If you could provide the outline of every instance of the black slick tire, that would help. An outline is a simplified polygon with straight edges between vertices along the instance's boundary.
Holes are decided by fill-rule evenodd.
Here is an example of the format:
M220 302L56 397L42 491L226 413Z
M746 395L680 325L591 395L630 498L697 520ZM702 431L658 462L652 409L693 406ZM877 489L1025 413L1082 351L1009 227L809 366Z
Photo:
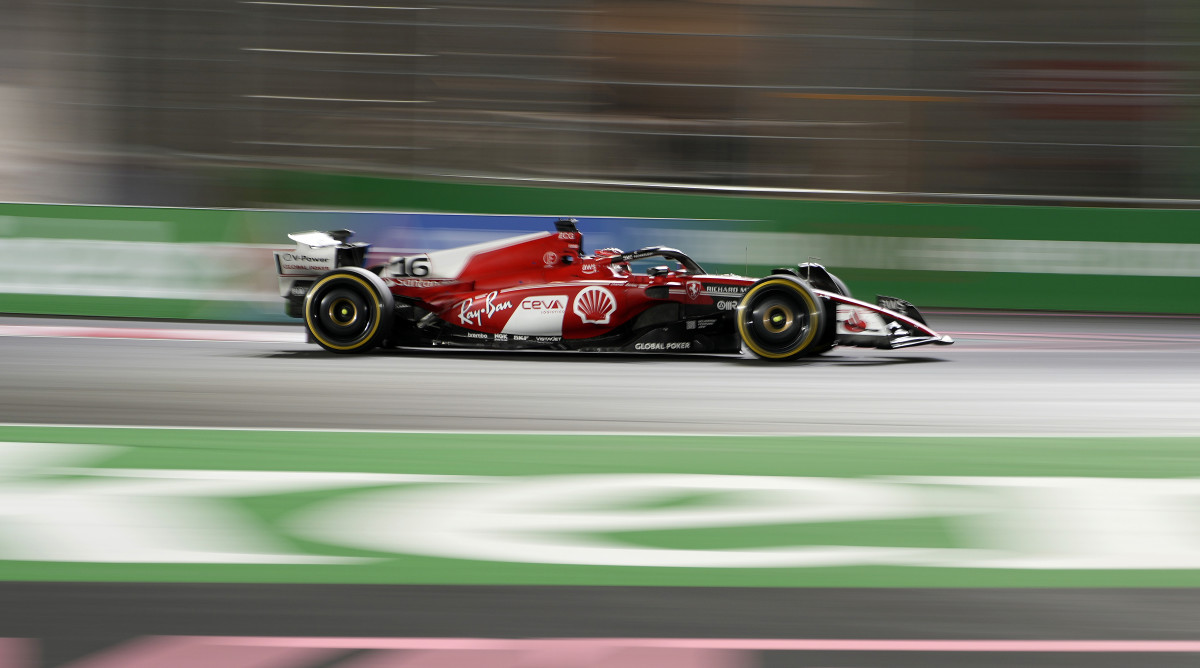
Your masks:
M822 302L803 280L791 276L775 275L761 280L753 285L740 300L736 313L738 331L746 348L756 356L774 361L786 361L817 354L829 348L824 340L826 312Z
M309 334L323 349L341 354L365 353L381 345L389 334L392 326L393 296L379 277L370 271L356 267L344 267L327 272L315 282L306 295L304 303L304 321Z

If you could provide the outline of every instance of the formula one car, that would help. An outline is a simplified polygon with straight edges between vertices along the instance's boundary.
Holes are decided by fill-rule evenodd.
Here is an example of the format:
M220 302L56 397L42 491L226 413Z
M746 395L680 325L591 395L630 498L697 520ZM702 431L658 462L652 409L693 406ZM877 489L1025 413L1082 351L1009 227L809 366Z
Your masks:
M789 360L822 353L836 345L894 349L925 344L950 344L953 340L932 330L914 306L899 298L879 297L876 305L852 298L845 284L819 264L811 263L776 270L762 278L710 274L680 250L657 246L626 252L611 248L585 254L582 235L573 219L559 219L554 230L450 249L392 257L382 264L363 267L370 244L349 241L352 231L292 233L295 250L274 252L280 288L289 315L304 320L310 340L334 353L363 353L379 347L438 346L595 351L699 353L740 353L743 347L762 359ZM638 269L646 260L667 264Z

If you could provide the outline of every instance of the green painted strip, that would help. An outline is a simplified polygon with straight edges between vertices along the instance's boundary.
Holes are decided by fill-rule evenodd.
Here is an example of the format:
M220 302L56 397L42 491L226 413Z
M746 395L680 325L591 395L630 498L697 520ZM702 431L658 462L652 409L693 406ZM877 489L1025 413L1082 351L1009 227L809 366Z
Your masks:
M535 475L605 473L684 473L740 475L833 476L931 475L1060 476L1155 478L1200 477L1200 437L941 437L606 435L347 432L129 428L0 426L0 441L117 445L129 448L104 462L106 467L189 468L478 475Z
M0 525L0 579L14 580L755 586L972 587L1063 587L1200 586L1194 531L1167 532L1180 517L1195 526L1199 438L767 437L355 433L42 427L0 427L0 479L8 499ZM712 567L709 555L732 552L760 557L803 547L870 550L866 565ZM571 549L597 544L617 548L599 559L634 559L635 565L596 565L593 551L580 563L564 563ZM337 478L324 472L388 475L466 476L448 479ZM642 486L652 481L656 493L613 493L616 484ZM717 511L742 518L720 522L687 520ZM128 563L151 549L163 549L151 563ZM844 515L800 516L824 505ZM311 472L300 481L261 472ZM664 550L671 567L644 564ZM469 531L458 525L465 517L486 522ZM693 567L674 567L682 557L701 559ZM1166 546L1147 554L1137 548L1157 541ZM205 549L212 560L234 563L194 563ZM141 536L141 548L127 548L131 536ZM454 547L445 536L470 539Z
M266 321L295 322L282 313L282 308L267 314L259 303L224 300L201 300L92 296L25 294L0 293L0 313L15 313L35 315L64 315L112 318L169 319L216 321Z

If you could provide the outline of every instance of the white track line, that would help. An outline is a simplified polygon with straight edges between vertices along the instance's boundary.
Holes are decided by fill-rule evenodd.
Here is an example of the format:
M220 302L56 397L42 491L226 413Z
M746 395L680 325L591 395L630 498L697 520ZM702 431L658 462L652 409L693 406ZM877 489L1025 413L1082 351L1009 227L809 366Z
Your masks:
M1023 639L901 639L845 638L841 639L809 638L792 639L766 638L545 638L522 639L448 637L440 638L233 637L193 637L187 638L196 642L248 647L271 647L394 650L489 650L526 651L537 648L558 649L571 645L597 647L761 651L938 652L1005 653L1200 653L1200 640L1143 640L1121 639L1068 640Z
M952 438L1029 438L1098 439L1135 438L1200 438L1200 434L1193 432L1172 432L1149 434L1134 431L1116 432L1106 429L1093 432L1070 432L1064 431L1042 432L927 432L909 431L894 433L882 431L810 432L781 431L777 432L723 433L671 431L629 431L559 430L549 431L527 430L498 430L374 429L278 427L236 427L214 426L108 424L80 424L0 422L0 429L16 428L94 429L180 431L318 433L348 434L429 435L468 435L595 437L607 438L617 436L640 437L671 437L717 439L726 438L827 438L834 437L907 438L947 439Z

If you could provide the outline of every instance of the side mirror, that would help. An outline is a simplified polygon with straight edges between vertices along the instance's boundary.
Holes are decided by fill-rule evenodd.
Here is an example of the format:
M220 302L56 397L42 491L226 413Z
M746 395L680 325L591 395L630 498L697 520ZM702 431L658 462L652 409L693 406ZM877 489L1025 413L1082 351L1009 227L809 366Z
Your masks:
M650 277L654 277L666 274L670 271L669 267L664 265L654 267L650 268L647 273Z

